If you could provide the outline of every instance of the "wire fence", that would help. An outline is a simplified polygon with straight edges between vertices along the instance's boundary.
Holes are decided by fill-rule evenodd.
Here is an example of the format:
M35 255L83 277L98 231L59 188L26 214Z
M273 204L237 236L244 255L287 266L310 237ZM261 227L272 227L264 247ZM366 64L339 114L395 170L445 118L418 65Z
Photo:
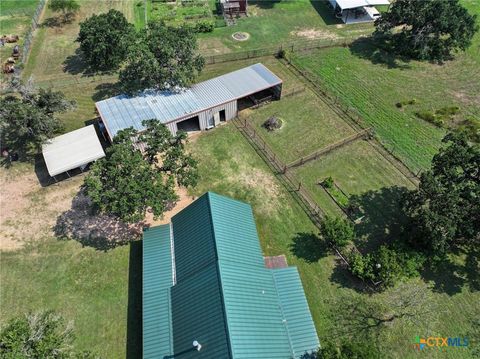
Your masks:
M291 69L305 80L313 92L336 113L348 123L355 131L360 131L368 129L366 122L358 111L353 107L346 105L341 98L329 92L318 76L307 70L299 67L293 60L291 56L288 56L284 59ZM411 182L416 186L419 182L419 176L403 163L403 162L397 155L387 148L374 136L371 136L367 139L374 149L386 160L391 164Z
M21 61L24 65L27 61L31 48L34 31L39 27L39 20L44 8L45 4L46 4L46 0L40 0L40 1L33 16L31 25L25 36L25 39L23 47L23 51Z
M241 119L237 117L233 122L237 128L262 158L296 200L317 228L320 229L325 215L323 211L300 181L297 180L275 153L261 137L253 126L249 122L247 118ZM330 243L331 248L347 267L352 268L346 256L332 243ZM372 281L367 282L361 278L357 276L368 288L371 284L375 287L381 283ZM351 242L349 249L361 254L355 244Z
M322 39L302 41L293 42L254 49L242 51L221 54L211 55L205 53L201 54L204 58L206 64L211 64L235 61L268 56L278 55L285 51L296 52L333 47L345 47L351 44L354 40L354 38L341 38L339 39ZM209 50L210 53L213 50Z
M308 162L316 159L323 155L324 155L336 149L354 141L360 138L364 138L369 136L373 133L371 128L366 129L362 130L351 135L337 142L333 143L310 154L293 161L286 165L288 169L289 168L300 166Z

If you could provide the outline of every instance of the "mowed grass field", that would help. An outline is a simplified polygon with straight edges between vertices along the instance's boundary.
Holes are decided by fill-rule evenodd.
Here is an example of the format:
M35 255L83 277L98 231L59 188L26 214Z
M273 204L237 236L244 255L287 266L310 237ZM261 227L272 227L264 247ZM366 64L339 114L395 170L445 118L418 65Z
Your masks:
M199 35L200 51L206 55L212 55L237 51L256 49L284 43L322 39L327 40L357 37L361 35L370 33L373 29L372 24L358 24L346 26L333 17L333 10L327 6L327 1L321 0L295 0L291 1L263 0L253 1L248 1L248 17L239 19L235 25L216 29L212 32ZM250 38L245 41L237 41L232 38L232 34L239 31L250 33Z
M416 117L414 112L423 111L434 111L446 106L458 106L460 110L457 116L458 121L467 117L480 119L480 34L476 33L472 46L466 52L456 55L455 59L442 65L413 61L409 62L395 61L376 52L369 42L361 41L349 48L335 48L294 55L294 63L312 73L318 82L342 100L344 104L357 110L369 125L373 127L384 144L397 155L415 172L427 168L432 157L437 151L440 141L445 131ZM461 1L471 13L480 14L480 3L476 1ZM405 105L402 109L396 108L396 103L416 99L416 105Z

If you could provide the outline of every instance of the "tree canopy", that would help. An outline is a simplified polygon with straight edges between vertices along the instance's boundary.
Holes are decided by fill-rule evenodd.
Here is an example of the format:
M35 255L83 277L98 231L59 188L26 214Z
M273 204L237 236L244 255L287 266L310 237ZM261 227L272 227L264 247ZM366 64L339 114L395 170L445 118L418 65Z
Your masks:
M65 325L65 322L61 316L57 315L51 311L46 312L32 313L21 317L13 318L0 333L0 357L7 359L23 359L50 358L54 359L81 358L86 359L94 357L90 352L83 352L79 353L72 350L72 345L74 338L73 328L71 323Z
M97 15L93 15L80 24L80 29L78 37L76 41L80 42L80 47L86 60L92 69L109 70L117 69L122 62L126 59L128 52L130 46L134 40L135 34L134 26L128 22L123 14L116 10L111 9L108 13Z
M420 247L434 255L440 257L446 254L453 245L461 241L478 245L480 241L480 146L476 144L470 144L463 133L453 133L445 136L442 141L445 145L433 159L431 169L421 175L420 187L408 195L404 204L405 211L411 220L409 235L411 246Z
M198 178L196 161L187 153L185 147L186 133L180 132L175 136L162 124L155 120L148 120L143 123L146 128L143 133L137 134L135 130L131 128L121 131L115 136L112 146L107 149L106 157L93 164L90 172L85 181L86 192L96 207L102 212L113 215L126 222L136 222L142 220L150 208L155 218L159 217L173 204L178 200L175 190L176 185L188 187L196 185ZM143 144L144 153L134 145L135 141Z
M451 57L452 52L459 50L464 50L470 46L473 37L478 28L476 24L476 15L470 15L466 9L459 4L458 0L432 0L428 1L408 0L398 0L393 2L388 12L382 15L375 23L376 29L375 34L386 36L396 52L402 55L417 59L425 60L442 61Z
M62 12L63 15L66 22L71 15L77 13L80 8L80 6L76 0L50 0L48 7L54 12Z
M196 53L197 43L195 31L190 26L170 27L161 22L153 22L139 32L136 44L127 57L126 66L120 72L120 83L125 92L134 93L149 88L154 88L159 90L172 89L191 85L204 65L204 59Z
M331 217L327 216L323 221L321 225L320 232L322 236L326 241L331 243L339 247L345 247L346 245L354 240L355 236L353 224L346 219L342 219L337 217Z
M21 154L27 154L31 149L39 150L42 144L48 139L52 137L62 128L62 124L55 114L69 109L74 106L74 102L66 100L62 92L54 91L51 89L41 89L34 92L26 92L6 96L0 99L0 127L2 147Z

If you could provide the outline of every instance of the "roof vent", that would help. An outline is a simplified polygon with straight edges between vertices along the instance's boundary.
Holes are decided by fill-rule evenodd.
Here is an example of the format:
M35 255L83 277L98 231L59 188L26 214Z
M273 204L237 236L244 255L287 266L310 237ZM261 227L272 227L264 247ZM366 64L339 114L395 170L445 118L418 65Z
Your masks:
M198 351L200 351L202 347L202 345L196 340L194 340L193 343L193 347Z

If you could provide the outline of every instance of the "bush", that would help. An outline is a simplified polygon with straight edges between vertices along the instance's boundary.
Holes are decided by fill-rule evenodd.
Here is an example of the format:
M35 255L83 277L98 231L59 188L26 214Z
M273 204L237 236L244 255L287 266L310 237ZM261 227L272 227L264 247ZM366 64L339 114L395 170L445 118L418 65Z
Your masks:
M195 31L199 33L204 33L211 32L214 30L215 26L215 22L212 20L203 20L198 22L197 22L195 26Z
M444 107L436 111L436 113L437 115L446 116L450 117L458 113L459 109L459 107L457 106L451 106L449 107Z
M277 117L273 116L269 118L263 123L263 127L269 131L273 131L281 128L283 123L281 119Z
M331 189L329 188L333 188L334 184L334 181L332 177L330 176L326 178L325 178L323 182L322 181L322 185L326 188Z
M336 217L332 217L326 216L321 225L320 232L322 236L327 242L331 243L337 247L343 248L353 241L355 237L354 230L352 223L348 220Z
M382 245L379 249L372 253L363 256L359 253L355 251L350 253L349 258L352 273L364 280L371 280L375 282L381 282L380 287L385 288L393 286L402 279L414 277L419 275L419 271L425 261L425 257L420 253L408 251L404 248L392 248Z
M413 105L417 103L416 99L410 99L412 100L407 100L399 102L398 102L395 104L397 108L401 108L406 105Z
M444 122L440 117L439 119L436 115L429 111L420 111L415 113L416 116L421 119L433 124L438 127L443 127L444 123Z
M478 143L480 143L480 119L476 119L472 117L473 118L468 118L463 121L459 126L458 128L458 132L464 133L469 140Z

